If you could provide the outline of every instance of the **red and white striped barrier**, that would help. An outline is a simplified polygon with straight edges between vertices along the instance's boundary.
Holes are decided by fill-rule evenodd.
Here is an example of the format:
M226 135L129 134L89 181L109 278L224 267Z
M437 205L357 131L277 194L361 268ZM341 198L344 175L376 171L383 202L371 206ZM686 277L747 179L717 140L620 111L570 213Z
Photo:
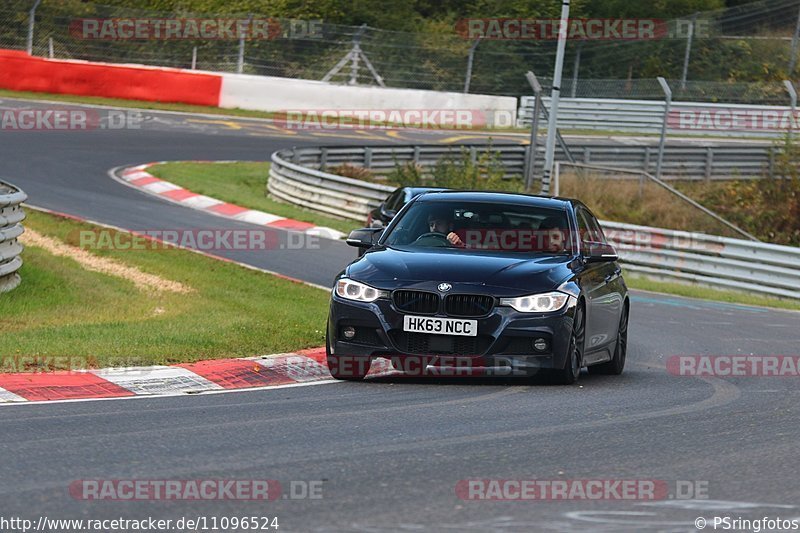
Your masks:
M334 229L279 216L261 211L250 209L195 193L189 190L151 175L146 169L161 163L156 162L140 165L122 170L116 176L123 182L133 187L175 203L222 217L263 226L307 233L330 239L340 240L344 234Z
M272 387L331 380L325 361L325 350L318 348L287 354L280 354L256 358L211 360L168 366L157 366L29 373L0 373L0 403L26 403L30 402L131 397L143 395L152 396L171 396L203 392Z
M172 103L181 103L230 109L236 108L263 111L310 110L467 110L483 118L482 125L507 127L515 123L517 110L517 99L512 97L418 90L336 85L320 81L189 70L132 64L119 64L33 57L22 51L0 49L0 88L13 90Z

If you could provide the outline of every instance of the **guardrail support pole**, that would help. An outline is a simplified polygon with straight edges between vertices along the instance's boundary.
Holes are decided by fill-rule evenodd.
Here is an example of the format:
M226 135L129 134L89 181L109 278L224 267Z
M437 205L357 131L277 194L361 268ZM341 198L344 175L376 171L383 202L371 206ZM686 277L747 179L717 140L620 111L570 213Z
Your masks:
M364 162L363 166L368 169L372 167L372 162L373 152L371 147L365 147L364 152Z
M659 76L657 79L666 96L663 120L659 144L659 151L656 169L656 178L661 179L662 166L665 147L668 120L672 98L672 92L665 78Z
M528 150L526 154L523 177L526 191L530 189L534 180L539 120L541 112L541 98L542 88L538 80L533 72L529 71L526 74L526 78L533 89L535 98Z

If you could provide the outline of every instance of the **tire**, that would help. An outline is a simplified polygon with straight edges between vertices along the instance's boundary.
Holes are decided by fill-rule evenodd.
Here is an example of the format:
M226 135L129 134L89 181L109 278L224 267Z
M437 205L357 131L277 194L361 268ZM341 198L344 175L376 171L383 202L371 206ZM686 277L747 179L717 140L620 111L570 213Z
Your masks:
M617 340L614 353L611 361L588 367L589 373L595 375L621 375L625 365L627 350L628 316L628 306L624 305L622 314L618 328Z
M582 366L585 341L585 312L582 304L579 304L575 311L573 322L573 328L568 349L568 353L565 363L564 368L556 370L549 371L549 381L554 384L565 385L570 385L575 383L578 379Z
M370 357L338 356L330 353L330 339L329 334L326 330L326 355L328 368L331 375L334 379L348 381L362 381L370 370L371 362Z

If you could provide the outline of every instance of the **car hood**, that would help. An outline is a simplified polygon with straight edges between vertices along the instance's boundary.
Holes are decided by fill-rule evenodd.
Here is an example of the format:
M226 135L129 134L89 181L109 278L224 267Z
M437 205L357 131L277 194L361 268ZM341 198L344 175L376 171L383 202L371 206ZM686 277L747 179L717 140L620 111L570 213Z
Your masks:
M391 289L404 284L416 284L420 282L448 282L454 284L469 284L517 289L530 292L554 290L573 273L568 266L572 258L566 256L540 255L523 255L518 253L464 252L448 249L418 250L411 251L400 248L384 248L370 251L347 268L345 275L354 279L386 289Z

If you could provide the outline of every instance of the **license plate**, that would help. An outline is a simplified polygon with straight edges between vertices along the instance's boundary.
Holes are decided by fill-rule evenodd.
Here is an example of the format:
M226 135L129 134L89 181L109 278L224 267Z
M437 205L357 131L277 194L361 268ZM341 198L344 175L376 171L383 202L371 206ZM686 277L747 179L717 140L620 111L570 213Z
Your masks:
M403 330L407 332L425 333L445 335L468 336L477 336L478 325L476 320L441 318L413 316L405 315Z

